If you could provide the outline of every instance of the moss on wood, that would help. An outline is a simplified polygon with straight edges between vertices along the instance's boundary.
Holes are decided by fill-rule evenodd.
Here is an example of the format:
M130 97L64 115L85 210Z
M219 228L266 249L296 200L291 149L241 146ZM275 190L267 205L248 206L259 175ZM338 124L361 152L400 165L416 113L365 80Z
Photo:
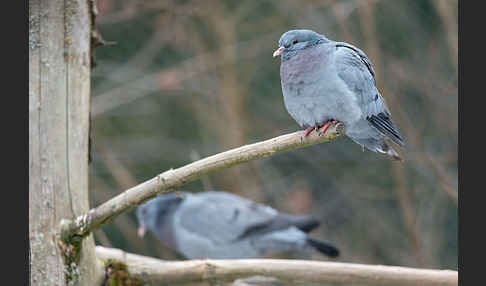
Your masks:
M105 280L103 284L105 286L140 286L144 285L143 281L135 278L130 277L126 264L122 262L118 261L114 259L108 259L105 263Z

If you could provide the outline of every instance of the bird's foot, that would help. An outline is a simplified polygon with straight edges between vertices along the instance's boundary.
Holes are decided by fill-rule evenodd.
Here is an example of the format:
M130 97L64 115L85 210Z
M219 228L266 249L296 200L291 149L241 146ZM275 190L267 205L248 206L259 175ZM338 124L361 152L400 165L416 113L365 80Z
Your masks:
M304 135L300 137L301 144L302 142L303 144L303 139L308 136L310 132L313 132L311 131L315 129L315 127L313 126L309 126L311 127L307 127L304 132Z
M312 132L312 130L313 130L317 127L311 126L310 126L306 128L304 134L303 138L304 137L307 137L310 132Z
M314 126L310 126L305 129L304 134L300 139L302 144L304 138L307 137L314 129L317 133L318 131L319 136L322 136L331 124L335 124L339 122L336 120L330 120L328 121L322 125L317 124Z
M330 120L328 121L321 127L317 131L321 137L323 135L331 124L335 124L339 121L335 120Z

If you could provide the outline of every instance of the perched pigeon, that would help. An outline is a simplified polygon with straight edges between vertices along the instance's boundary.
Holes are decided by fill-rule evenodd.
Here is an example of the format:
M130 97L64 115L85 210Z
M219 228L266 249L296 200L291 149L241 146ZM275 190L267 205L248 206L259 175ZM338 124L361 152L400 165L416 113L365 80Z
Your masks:
M207 258L220 259L253 258L263 257L269 253L299 251L314 249L331 257L335 257L339 255L338 249L326 242L321 241L309 237L307 233L319 226L319 222L311 216L299 216L280 213L272 208L226 192L209 191L211 192L191 193L181 192L182 198L174 193L160 196L140 206L137 210L137 216L139 224L139 236L143 237L148 228L155 236L169 247L189 259L202 259Z
M283 34L279 41L279 47L272 56L281 56L281 64L280 71L282 90L286 109L299 125L306 128L305 137L314 130L323 134L330 124L339 121L345 124L345 134L358 144L373 151L389 155L392 159L401 160L400 155L387 143L388 139L403 147L404 145L402 137L392 121L390 112L376 87L375 74L371 63L367 56L359 49L347 43L333 41L311 30L292 30Z

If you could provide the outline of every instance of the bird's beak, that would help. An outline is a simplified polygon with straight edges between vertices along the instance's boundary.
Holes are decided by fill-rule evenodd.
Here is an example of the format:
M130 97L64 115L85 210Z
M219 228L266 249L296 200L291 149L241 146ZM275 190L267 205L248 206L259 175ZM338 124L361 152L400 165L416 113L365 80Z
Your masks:
M139 227L137 232L139 237L142 238L144 237L146 230L147 229L143 226L141 226Z
M279 47L275 52L274 50L273 57L276 57L282 54L284 50L284 47Z

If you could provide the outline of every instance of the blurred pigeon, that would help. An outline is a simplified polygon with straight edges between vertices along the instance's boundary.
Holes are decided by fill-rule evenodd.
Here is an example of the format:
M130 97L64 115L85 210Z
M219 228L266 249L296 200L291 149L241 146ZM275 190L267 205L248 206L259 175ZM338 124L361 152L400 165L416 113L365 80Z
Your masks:
M347 43L333 41L311 30L292 30L283 34L279 41L279 48L273 53L274 57L281 55L280 75L285 107L300 126L306 128L305 137L313 130L323 134L331 123L342 122L345 126L346 135L361 146L373 151L389 155L392 159L401 160L400 155L387 143L389 139L399 145L404 146L402 137L392 121L390 112L376 87L375 74L371 63L367 56L359 49Z
M160 196L138 207L137 214L139 225L138 235L142 237L148 229L169 247L189 259L199 259L210 258L217 259L256 258L263 257L271 252L283 252L315 250L334 258L339 255L338 249L326 242L310 238L307 233L319 226L319 222L311 216L299 216L280 213L272 208L226 192L211 191L209 192L191 193L181 192L181 197L174 193Z

